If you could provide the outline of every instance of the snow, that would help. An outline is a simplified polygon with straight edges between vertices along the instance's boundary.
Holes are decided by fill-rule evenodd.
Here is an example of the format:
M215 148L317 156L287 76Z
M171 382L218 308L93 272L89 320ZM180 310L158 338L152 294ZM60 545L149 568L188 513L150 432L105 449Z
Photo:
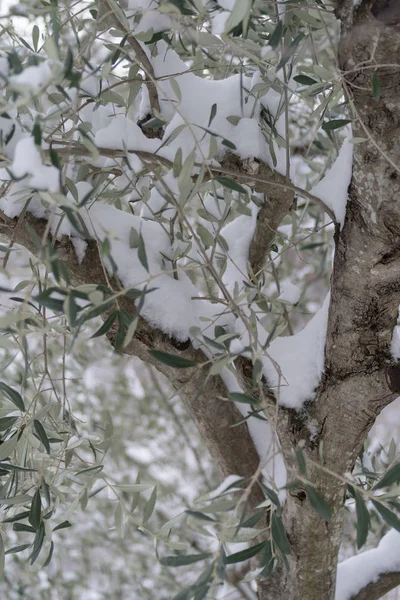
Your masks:
M159 54L151 59L158 85L161 113L168 122L162 142L165 142L178 127L183 128L169 145L174 154L181 147L185 159L195 147L197 160L203 160L209 156L210 134L204 132L206 128L215 134L215 139L218 145L218 158L222 157L228 149L221 143L225 138L236 145L235 153L244 158L257 157L272 165L273 163L268 144L261 133L259 124L260 104L248 92L262 79L258 70L252 78L236 74L221 80L213 80L199 77L192 73L187 65L161 41L157 45ZM270 91L260 102L275 116L279 103L276 98L280 95ZM286 167L286 153L274 143L278 172L284 172ZM176 94L167 78L172 75L181 92L181 100L177 102ZM226 119L231 116L235 116L244 119L244 124L235 126ZM143 117L148 111L148 98L144 95L140 112ZM284 120L282 116L275 124L280 135L284 133ZM217 104L217 111L210 123L213 104Z
M143 169L143 163L137 156L136 154L130 153L128 157L128 159L129 165L133 172L138 173Z
M219 484L219 486L206 495L202 496L202 500L211 500L216 498L222 494L231 486L232 486L229 490L229 493L236 491L243 489L242 488L234 486L235 483L240 481L243 479L241 476L230 474Z
M154 459L154 452L150 451L150 449L144 446L139 446L135 444L130 444L125 450L126 455L138 462L146 465L150 465Z
M382 539L376 549L369 550L348 559L339 564L337 575L337 582L335 600L349 600L370 583L377 581L380 575L387 572L400 571L400 533L394 530L390 530Z
M274 391L279 403L288 408L301 409L305 401L312 399L323 371L326 334L330 295L328 294L320 310L315 314L304 328L293 336L279 337L272 341L264 356L264 370L269 385ZM221 232L229 246L227 265L222 281L231 293L237 283L241 289L241 282L247 279L247 259L250 242L252 238L256 221L257 208L254 207L252 216L240 216L223 228ZM245 347L249 346L249 336L241 319L237 318L234 329L241 334L241 339L233 340L230 347L232 352L243 353ZM284 282L281 289L280 300L294 304L298 302L301 292L298 287L288 282ZM267 332L260 327L258 333L259 343L264 344L267 338ZM248 309L241 308L246 315ZM237 407L243 411L243 407Z
M144 46L158 79L161 114L168 122L163 140L147 138L134 120L125 114L115 114L111 106L86 106L82 112L83 120L90 123L94 141L99 147L126 150L132 152L142 150L155 154L163 143L163 156L174 157L178 147L183 150L183 160L195 147L197 158L201 160L209 154L210 134L205 134L204 127L215 133L219 158L227 151L221 140L228 139L236 145L236 153L243 159L258 157L270 163L272 159L259 125L260 107L264 106L276 120L275 126L280 134L284 135L284 117L279 117L282 95L272 89L257 101L248 93L263 80L258 70L250 77L235 75L217 81L196 76L182 60L161 41L157 45L157 55L151 56L148 47ZM192 302L200 293L180 266L173 274L170 263L161 256L171 256L180 244L171 242L166 229L152 219L166 205L161 190L157 185L151 188L150 197L142 207L141 218L97 200L91 207L87 206L79 211L90 232L101 241L107 238L110 243L110 253L124 286L143 289L147 286L157 288L145 297L142 313L150 324L181 340L187 339L191 328L198 326L204 331L204 318L215 321L220 307L205 301ZM271 385L278 390L279 401L284 405L299 408L313 393L322 372L327 310L318 313L302 331L290 338L279 338L273 341L265 358L265 370ZM220 231L228 244L227 267L223 277L224 284L231 293L247 279L247 257L256 222L258 208L251 203L252 216L238 216ZM17 141L11 170L15 177L29 177L28 186L52 192L59 191L59 171L43 164L40 152L31 136ZM87 248L66 218L61 221L55 214L56 206L44 209L37 194L37 204L28 209L50 213L52 234L72 236L79 262L83 260ZM51 75L50 63L24 69L25 78L32 89L39 89ZM142 21L147 17L152 18L156 5L149 0L129 0L130 11L143 13ZM300 290L288 281L281 286L280 301L296 305L301 295ZM142 236L148 263L148 271L139 259L137 248L129 248L132 228ZM345 149L351 147L346 141L336 162L327 176L319 185L320 192L346 157ZM84 79L86 88L97 94L99 80L97 76L90 76ZM286 151L277 147L278 171L286 168ZM169 172L164 179L174 193L180 194L176 181ZM91 186L80 181L77 187L80 200ZM133 155L130 162L134 171L140 171L143 162ZM172 73L183 98L177 99L176 90L167 79ZM236 4L234 0L225 0L219 6L230 12ZM171 135L180 125L184 126L177 137L167 143ZM175 215L174 207L168 207L167 218ZM235 115L239 120L236 126L227 120ZM112 262L105 257L106 268L112 272ZM260 331L261 344L267 339L267 332ZM238 333L244 326L239 318L236 323ZM214 199L215 208L219 214L223 208ZM210 232L215 232L211 223L204 223ZM73 206L74 200L69 193L66 198ZM241 342L233 341L232 348L239 347ZM243 307L245 314L250 316L248 307ZM282 374L277 372L277 364Z
M39 149L32 137L27 137L22 139L16 144L13 162L11 166L11 171L14 177L18 179L29 176L28 186L32 188L40 190L45 190L51 192L58 192L60 189L60 172L55 166L47 166L43 164Z
M400 360L400 326L396 325L393 330L392 338L391 343L391 354L394 359L399 360ZM400 315L398 318L398 322L400 322Z
M227 10L232 11L236 3L236 0L219 0L218 3L221 7Z
M226 24L230 16L230 13L226 11L222 11L215 14L212 18L212 33L215 35L220 35L224 33L225 31Z
M236 126L235 126L230 134L230 140L236 147L235 154L239 155L242 159L257 157L261 157L264 152L265 141L261 132L260 126L256 120L251 118L242 118Z
M368 435L368 453L372 455L380 450L384 446L388 447L392 438L395 440L398 438L398 433L400 430L400 397L397 397L396 399L386 406L384 408L380 413L374 423ZM370 470L374 470L372 466Z
M0 139L2 146L2 150L9 159L13 159L15 148L17 143L22 137L26 137L26 134L24 134L22 128L16 120L12 118L7 118L4 116L0 116Z
M133 14L143 14L139 24L135 24L134 30L135 34L151 30L155 33L171 28L171 20L169 16L161 13L157 10L157 3L153 0L128 0L128 6L127 15L130 16Z
M29 94L32 93L36 94L44 87L48 84L52 77L52 70L48 61L45 61L37 65L27 67L19 74L10 76L9 79L11 85L21 93Z
M222 0L217 3L223 10L219 12L215 12L210 15L212 24L212 33L215 35L222 35L225 31L227 22L235 5L235 0Z
M108 125L96 132L94 141L97 146L110 149L142 150L155 153L160 145L160 141L156 139L150 139L145 136L139 126L130 119L122 115L116 115L108 119Z
M223 282L229 291L232 292L236 283L239 283L239 289L243 287L242 281L248 279L247 270L247 260L250 244L254 234L258 209L255 205L253 205L252 216L242 215L237 218L222 228L221 233L228 245L229 249L226 254L227 258L227 264L225 272L223 276Z
M293 284L289 281L286 281L280 284L280 295L278 296L278 300L293 305L297 304L301 296L301 290L297 286Z
M77 237L72 237L71 240L73 244L78 260L79 264L81 264L84 259L86 251L88 245L86 241Z
M178 279L174 278L170 263L165 263L161 254L168 255L171 248L169 237L165 231L157 222L146 220L102 203L96 200L86 216L82 213L90 233L100 240L109 239L111 255L118 268L118 274L125 288L132 287L143 289L147 286L155 289L146 295L141 314L150 324L181 341L187 340L190 336L190 329L195 326L204 328L204 323L199 319L206 317L212 318L219 309L209 302L193 302L191 298L199 296L199 292L182 269L178 267ZM148 272L139 259L137 249L128 247L132 227L142 236L148 263ZM106 266L111 273L111 269L109 261L105 259Z
M323 372L324 362L324 355L330 296L328 293L322 306L302 330L292 336L275 338L268 348L264 360L264 370L269 385L273 390L280 404L288 408L301 409L304 403L312 398Z
M7 78L9 71L9 66L7 58L3 57L0 57L0 81L3 79Z
M352 171L353 151L353 146L347 137L342 145L336 160L330 169L319 183L311 189L310 193L320 198L334 213L337 221L342 229L345 219L346 208L348 197L348 188L350 184Z

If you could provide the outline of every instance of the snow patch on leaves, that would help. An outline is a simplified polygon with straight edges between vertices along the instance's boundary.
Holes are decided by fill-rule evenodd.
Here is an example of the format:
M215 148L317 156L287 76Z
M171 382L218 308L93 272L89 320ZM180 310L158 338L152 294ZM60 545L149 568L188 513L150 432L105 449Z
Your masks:
M343 228L348 197L348 188L350 184L352 172L353 154L353 145L347 137L343 143L336 160L330 169L319 183L311 189L311 193L321 199L334 213L337 221L342 229Z
M264 362L264 368L269 386L273 388L280 404L288 408L300 409L306 400L311 400L323 372L324 362L324 357L330 294L328 294L321 308L301 331L292 336L276 338L269 347Z
M11 171L14 177L18 179L29 176L28 185L35 189L52 192L58 192L60 189L60 172L56 167L44 165L40 153L39 149L32 137L27 137L18 141L15 150L13 162L11 166Z
M288 281L285 281L280 286L280 294L278 298L280 301L294 305L298 302L301 296L301 290L295 285Z
M13 88L17 89L21 93L28 95L37 93L49 83L53 76L51 67L49 61L45 61L37 65L28 66L20 73L9 77L9 81Z

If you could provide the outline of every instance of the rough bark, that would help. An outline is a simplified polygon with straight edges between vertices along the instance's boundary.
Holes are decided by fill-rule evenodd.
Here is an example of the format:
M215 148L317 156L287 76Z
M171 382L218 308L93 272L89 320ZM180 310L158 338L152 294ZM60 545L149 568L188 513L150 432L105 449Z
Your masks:
M296 414L281 410L278 417L277 428L287 465L294 472L293 450L301 441L308 465L308 476L333 510L333 518L328 524L312 510L303 490L289 493L284 518L292 547L289 578L282 574L280 599L285 600L316 600L334 598L338 550L340 546L345 485L339 478L352 469L357 454L377 415L396 396L387 384L387 370L390 363L390 341L400 302L400 207L399 202L400 182L400 102L400 72L398 68L379 67L387 63L400 64L400 26L393 23L395 10L388 25L387 19L378 19L377 2L375 17L364 2L349 18L345 1L341 5L344 22L339 55L347 95L353 102L357 113L353 129L354 137L367 137L368 141L354 147L354 166L345 225L342 231L336 230L336 251L331 286L332 293L327 337L325 374L315 403L310 406L301 421ZM357 598L377 598L387 590L383 582L381 587L362 590ZM378 75L382 91L380 100L373 96L371 76L375 69ZM310 439L308 426L311 422L319 431L318 439ZM266 600L273 597L266 587L259 599Z
M385 573L379 576L379 578L375 581L370 583L357 594L350 599L352 600L378 600L386 594L395 588L400 585L400 572L392 572L390 573Z

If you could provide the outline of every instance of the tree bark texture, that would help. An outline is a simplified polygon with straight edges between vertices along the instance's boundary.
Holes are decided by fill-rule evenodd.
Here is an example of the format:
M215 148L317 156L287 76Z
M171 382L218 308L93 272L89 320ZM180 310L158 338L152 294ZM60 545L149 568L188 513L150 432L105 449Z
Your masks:
M390 345L393 329L396 324L400 299L400 68L379 65L400 64L400 17L397 4L364 3L356 10L342 5L343 26L339 52L339 61L347 98L354 107L353 137L367 138L365 142L354 145L354 165L345 224L342 231L336 230L336 247L331 286L331 300L326 347L325 371L315 403L309 407L303 424L295 414L281 410L278 417L277 428L288 469L297 473L292 451L299 443L303 444L308 467L308 476L333 510L332 521L326 522L315 514L302 490L289 493L284 515L292 552L289 559L291 569L288 575L282 572L280 600L334 600L338 551L340 547L345 486L340 477L351 471L360 448L377 415L397 395L395 376L390 389L387 382L387 370L391 361ZM398 578L392 576L369 585L357 598L378 598L398 584ZM259 600L271 600L275 595L266 582L260 591ZM381 90L379 99L373 91L372 75L376 71ZM307 422L317 426L319 438L311 440Z

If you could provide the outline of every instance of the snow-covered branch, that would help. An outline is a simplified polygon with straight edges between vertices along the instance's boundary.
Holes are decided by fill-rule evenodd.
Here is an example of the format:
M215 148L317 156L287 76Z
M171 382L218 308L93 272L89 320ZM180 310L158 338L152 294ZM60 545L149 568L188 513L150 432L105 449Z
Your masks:
M124 354L134 355L151 364L159 370L179 392L189 413L205 441L207 448L224 475L234 474L245 477L257 472L260 458L245 422L238 426L243 417L233 402L226 402L228 394L225 384L219 376L207 377L207 372L201 365L207 362L207 357L199 350L194 349L190 344L183 350L177 340L151 325L143 317L139 316L134 339L123 350ZM118 287L118 283L112 278L105 278L105 270L100 257L97 241L89 241L82 260L78 258L74 244L66 235L59 240L53 240L54 247L63 262L67 267L72 284L80 286L92 284ZM19 219L8 219L6 224L0 223L0 234L18 244L22 245L34 254L41 253L36 240L46 240L47 221L27 213ZM193 369L181 370L169 367L151 356L148 351L153 349L183 358L199 365ZM123 295L118 298L121 308L131 315L136 315L135 302ZM251 490L250 503L253 508L263 500L263 494L256 484ZM116 346L117 327L112 327L107 334L111 343ZM102 316L105 320L110 315L109 311ZM36 233L34 238L30 231Z
M395 587L400 584L400 532L391 529L381 540L378 547L364 552L348 559L339 564L337 575L336 600L376 600Z

